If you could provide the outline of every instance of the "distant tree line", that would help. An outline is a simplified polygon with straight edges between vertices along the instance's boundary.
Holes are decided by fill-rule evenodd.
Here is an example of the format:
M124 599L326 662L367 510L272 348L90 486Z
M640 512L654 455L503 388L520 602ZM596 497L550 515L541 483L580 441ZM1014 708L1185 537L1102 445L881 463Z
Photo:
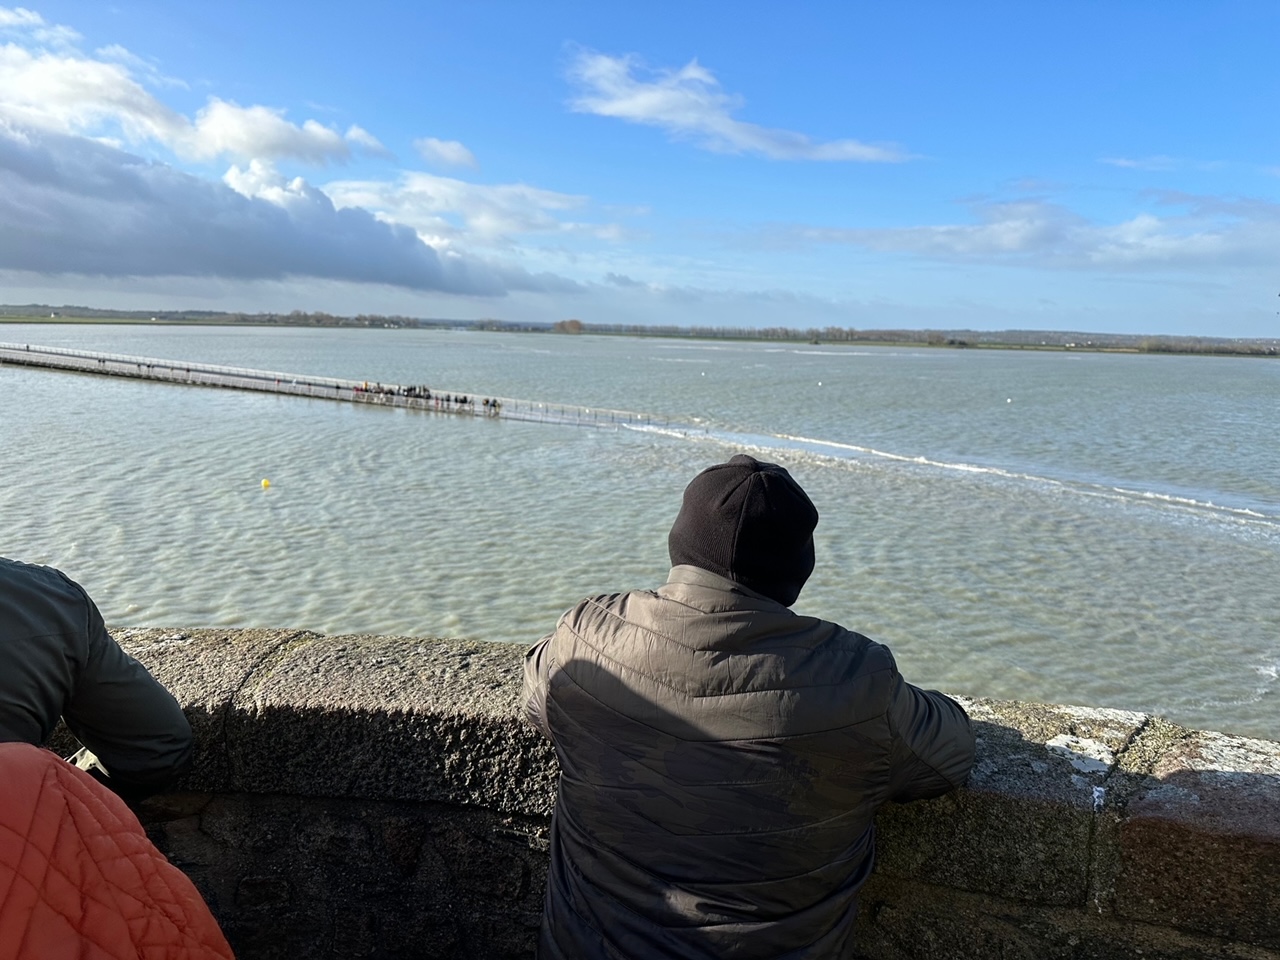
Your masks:
M474 320L361 314L351 317L322 312L252 313L187 310L180 311L112 310L78 306L0 305L0 319L83 319L202 324L216 323L318 327L411 328L461 328L498 331L640 336L667 338L757 340L803 343L915 344L936 347L991 347L1078 350L1114 350L1151 353L1203 354L1274 357L1280 355L1280 339L1226 338L1016 330L990 331L958 330L861 329L827 326L823 328L698 326L587 323L575 318L552 323L512 322L494 318Z
M808 343L918 344L929 346L961 348L972 346L1075 349L1092 351L1105 350L1139 352L1206 353L1229 355L1280 356L1280 340L1230 338L1153 336L1028 330L979 331L961 330L858 329L829 326L822 328L752 327L681 327L668 325L610 324L588 324L578 320L565 320L552 325L553 332L677 338L763 340Z
M1157 336L1028 330L983 331L963 330L856 329L831 326L816 328L764 327L680 327L671 325L589 324L576 319L557 322L552 328L554 332L702 339L730 339L820 343L908 344L960 348L978 346L992 347L1057 348L1066 350L1152 352L1263 356L1280 356L1280 340L1268 339Z
M164 323L277 325L307 327L422 328L440 328L463 327L479 329L516 331L549 330L551 325L546 323L516 323L495 319L468 320L444 318L422 318L393 315L360 314L355 316L334 315L323 311L311 312L296 310L286 313L265 312L253 313L192 310L121 310L96 308L74 305L54 306L38 304L0 305L0 319L29 319L33 320L66 319L117 320L127 322L159 322Z
M1280 355L1280 344L1275 340L1252 340L1193 337L1146 337L1141 339L1138 349L1149 353L1202 353L1228 355L1273 356Z

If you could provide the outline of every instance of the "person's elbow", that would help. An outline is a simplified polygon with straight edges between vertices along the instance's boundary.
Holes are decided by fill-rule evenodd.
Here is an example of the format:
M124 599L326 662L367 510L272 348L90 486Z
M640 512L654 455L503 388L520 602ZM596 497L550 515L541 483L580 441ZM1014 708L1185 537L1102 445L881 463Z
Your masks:
M976 738L971 721L961 708L957 707L957 712L961 715L950 727L950 740L937 758L938 770L948 786L948 791L960 788L966 783L976 761Z
M185 716L181 716L167 728L152 735L145 744L136 744L140 749L133 753L126 762L117 761L105 767L107 777L104 781L111 789L126 800L136 801L167 790L191 769L195 759L196 745L193 731Z
M163 744L163 752L158 756L160 775L166 788L189 771L194 762L196 747L194 733L184 714L181 724L168 731Z
M529 648L525 655L521 699L523 707L522 714L524 722L550 740L551 734L547 720L546 712L549 678L549 661L548 646L551 636L547 636Z
M949 697L935 691L914 691L912 721L901 731L903 735L900 745L903 754L900 768L903 772L893 798L900 801L927 799L948 793L964 785L974 765L976 757L976 738L971 721L961 706Z

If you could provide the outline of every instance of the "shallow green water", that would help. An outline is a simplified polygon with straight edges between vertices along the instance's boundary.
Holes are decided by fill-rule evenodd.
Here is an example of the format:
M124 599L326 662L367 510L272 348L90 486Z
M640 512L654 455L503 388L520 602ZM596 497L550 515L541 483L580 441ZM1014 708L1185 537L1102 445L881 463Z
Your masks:
M113 625L255 625L530 642L582 594L656 584L666 576L665 536L685 483L700 468L744 448L789 465L819 507L818 568L796 609L838 620L891 645L909 679L962 693L1153 710L1189 724L1273 737L1280 734L1280 453L1275 442L1280 363L1220 358L825 347L422 331L33 326L0 326L1 340L392 382L426 383L436 389L629 409L689 419L693 430L644 432L485 420L0 367L0 444L10 468L0 496L6 555L55 564L88 586Z

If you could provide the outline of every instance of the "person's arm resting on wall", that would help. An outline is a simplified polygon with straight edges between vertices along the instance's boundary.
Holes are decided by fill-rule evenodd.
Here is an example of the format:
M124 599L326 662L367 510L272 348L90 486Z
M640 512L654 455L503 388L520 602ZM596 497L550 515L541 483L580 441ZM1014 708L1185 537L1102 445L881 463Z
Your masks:
M895 671L895 685L888 713L892 742L893 781L889 799L900 801L924 799L941 795L957 788L966 780L975 758L975 738L968 716L959 704L940 692L923 690L905 682Z
M553 635L548 635L533 646L526 653L524 663L524 677L522 697L524 720L550 740L551 734L547 721L546 701L548 691L550 664L549 646Z
M108 775L104 779L93 768L88 771L125 799L135 800L163 789L191 765L194 735L178 701L136 660L125 652L109 635L95 603L77 586L86 603L88 653L62 715L72 733L95 755Z

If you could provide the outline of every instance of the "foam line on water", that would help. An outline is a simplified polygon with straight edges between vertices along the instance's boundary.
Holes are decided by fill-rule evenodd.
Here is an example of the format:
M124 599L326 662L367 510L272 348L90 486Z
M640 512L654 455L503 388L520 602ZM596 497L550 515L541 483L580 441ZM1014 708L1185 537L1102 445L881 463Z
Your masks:
M685 439L710 440L761 451L806 452L845 461L862 457L921 466L946 471L978 475L1060 489L1079 495L1128 502L1137 500L1211 515L1219 519L1261 526L1271 530L1280 529L1280 519L1249 508L1225 506L1209 501L1186 496L1085 481L1066 481L992 466L935 459L920 455L900 454L868 446L787 434L751 434L725 431L632 425L631 429L642 430Z
M992 466L937 460L923 456L898 454L869 447L779 433L779 438L812 446L833 448L888 460L915 464L964 473L985 474L1002 478L1062 488L1086 495L1151 501L1171 506L1209 512L1245 522L1255 522L1268 527L1278 527L1276 518L1249 508L1226 506L1207 500L1156 491L1082 481L1065 481Z
M1246 508L1229 507L1213 503L1212 501L1202 501L1192 498L1150 491L1135 490L1122 487L1111 487L1111 491L1125 496L1165 502L1177 506L1185 506L1209 509L1216 511L1239 515L1243 518L1270 521L1273 520L1265 514Z

